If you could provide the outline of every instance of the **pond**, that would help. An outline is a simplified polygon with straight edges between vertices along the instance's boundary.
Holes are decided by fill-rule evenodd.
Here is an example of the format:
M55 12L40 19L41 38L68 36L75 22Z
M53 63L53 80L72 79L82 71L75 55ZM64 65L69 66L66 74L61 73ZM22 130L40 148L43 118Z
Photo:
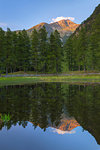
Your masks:
M62 83L36 83L31 85L26 85L8 86L0 87L0 149L3 150L99 150L100 148L100 85L95 84L91 85L77 85Z

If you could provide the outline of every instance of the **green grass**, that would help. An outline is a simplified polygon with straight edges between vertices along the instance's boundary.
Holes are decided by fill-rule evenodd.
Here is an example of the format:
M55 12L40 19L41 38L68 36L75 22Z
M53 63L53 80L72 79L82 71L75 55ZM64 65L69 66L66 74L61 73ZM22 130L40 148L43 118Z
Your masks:
M8 114L9 115L6 114L2 115L1 113L1 120L6 123L6 122L10 121L10 115Z
M80 83L85 83L83 82L87 83L91 83L89 82L94 83L100 83L100 75L76 75L72 76L44 76L40 77L42 76L38 77L1 77L0 80L0 86L9 85L17 85L21 84L19 85L26 84L30 84L38 82L62 82L73 83L77 83L75 82Z
M73 75L77 74L76 75L80 74L89 73L99 73L99 71L67 71L69 72L65 72L61 74L75 74ZM19 75L26 74L40 74L33 71L28 71L26 72L22 71L17 71L19 72L9 73L8 74L9 75L16 75L21 74ZM2 75L6 75L6 74L2 74ZM41 72L41 74L42 74L42 73ZM43 74L44 74L44 73L43 72Z

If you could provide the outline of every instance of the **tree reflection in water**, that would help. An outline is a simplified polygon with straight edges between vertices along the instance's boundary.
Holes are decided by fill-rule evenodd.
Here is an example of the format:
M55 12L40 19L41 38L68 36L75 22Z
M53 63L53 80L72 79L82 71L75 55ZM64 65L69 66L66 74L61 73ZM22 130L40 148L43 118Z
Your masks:
M70 131L80 125L84 128L83 129L87 130L94 136L97 141L98 144L100 144L100 125L99 127L100 121L100 86L98 85L73 85L62 83L36 83L38 84L28 85L23 85L11 86L1 87L0 90L0 129L1 131L3 127L5 127L9 130L12 126L12 125L16 126L18 124L24 127L25 128L29 122L33 123L34 129L38 126L45 131L47 127L52 127L58 129L57 131Z

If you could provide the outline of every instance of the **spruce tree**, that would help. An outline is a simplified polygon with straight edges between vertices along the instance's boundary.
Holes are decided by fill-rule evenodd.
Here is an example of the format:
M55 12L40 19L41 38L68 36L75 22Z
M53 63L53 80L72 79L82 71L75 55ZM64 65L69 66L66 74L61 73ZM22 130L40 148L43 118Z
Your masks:
M62 44L60 34L56 29L54 33L55 41L55 50L56 64L56 71L57 73L61 72L62 68L61 69L62 57Z
M48 72L51 73L56 73L56 53L55 49L56 51L56 46L55 37L53 33L51 33L50 38L50 42L48 56L48 62L47 60L48 64Z
M31 36L31 66L34 70L36 72L40 71L39 70L39 62L40 58L39 45L39 36L38 32L34 29Z
M8 27L7 30L5 40L5 62L4 62L6 70L6 74L8 74L8 71L12 69L12 49L13 51L12 42L12 33L10 29Z
M39 53L40 57L39 62L40 71L45 73L47 69L47 63L46 65L47 59L47 52L48 54L47 50L48 52L47 47L48 49L47 42L47 32L45 27L43 25L43 29L42 27L39 31Z
M24 30L22 31L23 45L23 69L24 71L28 71L28 70L30 67L30 39L28 35L26 30Z
M13 32L12 33L12 72L13 72L17 71L18 67L18 59L20 56L18 54L18 35L16 31L15 31Z
M65 57L64 55L65 59L64 61L66 65L66 70L71 70L69 71L73 70L73 46L71 38L70 37L66 43L65 42L64 49L64 53Z
M5 67L4 63L5 59L5 33L2 29L1 27L0 30L0 76L2 72L3 73L5 71Z
M23 31L18 33L18 45L17 56L18 60L17 58L18 62L18 70L21 71L27 71L30 67L30 41L29 36L28 36L26 31L24 29Z

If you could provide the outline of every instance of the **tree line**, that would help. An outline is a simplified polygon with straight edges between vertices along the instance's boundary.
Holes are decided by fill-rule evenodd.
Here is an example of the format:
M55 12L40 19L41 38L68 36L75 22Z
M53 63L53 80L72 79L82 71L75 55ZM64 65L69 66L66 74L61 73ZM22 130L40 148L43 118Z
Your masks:
M1 29L3 28L0 28L0 73L4 73L8 74L9 72L14 73L12 72L23 71L33 71L37 73L57 73L61 72L62 51L62 44L61 40L60 35L56 29L55 32L50 34L52 35L48 39L47 33L45 27L44 27L38 31L35 30L33 31L31 36L29 36L26 30L15 32L13 32L8 28L6 32Z
M91 29L90 32L88 26L82 27L78 34L71 35L64 45L62 41L59 33L57 30L48 37L47 32L45 27L42 28L38 31L34 29L31 35L32 36L29 36L26 30L20 31L13 31L13 32L8 28L6 32L1 29L3 28L0 28L0 74L5 73L7 74L19 71L25 71L23 72L32 71L35 73L60 73L70 71L75 71L79 70L90 71L95 70L99 71L100 69L100 39L99 41L100 29L97 23L100 21L100 17L99 19L98 16L93 25L91 25Z

